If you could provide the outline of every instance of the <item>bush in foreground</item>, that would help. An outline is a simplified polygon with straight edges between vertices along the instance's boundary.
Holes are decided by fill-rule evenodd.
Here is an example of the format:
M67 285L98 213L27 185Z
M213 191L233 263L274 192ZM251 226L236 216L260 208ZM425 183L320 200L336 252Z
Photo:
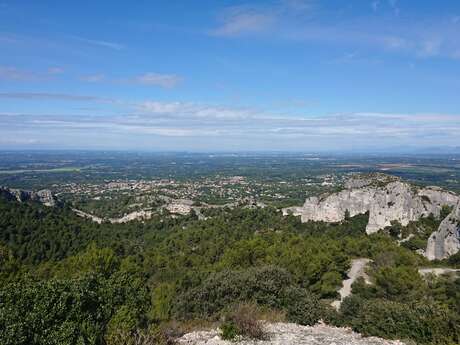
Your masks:
M351 326L356 331L366 335L371 335L391 339L409 339L414 341L418 344L455 344L459 343L460 329L457 321L452 313L444 306L429 300L408 304L380 299L374 299L364 300L357 296L353 296L346 299L342 305L341 310L344 323Z
M253 339L266 339L266 334L263 329L263 325L259 320L259 315L260 313L258 308L255 304L247 303L242 303L233 308L233 310L226 315L225 321L221 326L222 334L222 338L228 340L233 339L237 336Z
M232 271L227 271L211 274L201 285L186 292L178 297L175 306L175 316L180 319L205 319L215 316L227 307L236 303L250 301L260 306L281 310L286 312L288 320L294 322L305 325L313 325L321 319L324 308L317 297L306 289L298 287L293 283L291 275L284 269L274 266L265 266L246 270Z

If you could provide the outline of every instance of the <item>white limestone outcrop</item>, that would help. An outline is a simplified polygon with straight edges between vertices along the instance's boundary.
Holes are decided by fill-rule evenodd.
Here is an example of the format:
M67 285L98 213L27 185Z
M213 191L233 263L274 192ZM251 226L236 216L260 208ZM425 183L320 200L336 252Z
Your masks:
M34 201L39 202L49 207L56 206L57 201L55 197L50 190L46 189L41 190L36 192L34 191L30 191L18 189L9 188L0 186L0 193L6 195L10 198L15 199L20 202L30 201Z
M338 222L344 220L346 211L352 216L369 212L369 221L365 231L370 234L391 225L391 221L398 221L404 226L411 222L432 214L438 217L443 205L454 206L459 202L460 198L455 194L437 187L417 188L410 184L390 176L385 182L379 173L377 180L372 175L367 181L362 177L353 178L345 184L345 189L337 193L315 197L308 198L302 207L294 207L283 209L283 214L300 215L303 222L311 220L315 221Z
M460 201L449 215L442 221L437 231L431 234L430 238L428 240L427 248L425 252L426 257L430 260L439 260L444 259L458 252L460 248Z
M391 221L397 221L405 227L411 221L416 221L422 217L426 217L430 215L439 216L443 205L454 207L454 211L441 224L440 228L432 236L429 241L426 255L430 260L448 257L460 250L460 235L458 229L460 197L452 192L444 190L438 187L426 187L422 188L414 186L396 177L382 174L352 176L346 183L344 190L331 194L308 198L303 206L286 208L282 210L284 215L291 214L300 216L302 222L313 221L339 222L345 219L346 211L352 216L369 212L369 220L365 230L369 235L391 225Z

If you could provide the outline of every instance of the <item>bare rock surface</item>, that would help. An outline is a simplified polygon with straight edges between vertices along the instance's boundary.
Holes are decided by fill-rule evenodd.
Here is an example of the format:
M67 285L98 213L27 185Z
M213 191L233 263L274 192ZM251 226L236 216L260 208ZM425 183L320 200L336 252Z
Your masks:
M85 218L92 220L92 221L100 224L104 222L108 222L113 224L120 223L124 223L129 222L135 220L146 220L150 219L153 213L149 210L134 211L123 216L119 218L104 218L96 216L78 209L73 208L72 210L79 216Z
M219 330L199 331L186 334L178 340L178 343L184 345L230 345L234 344L239 345L403 345L403 342L387 340L375 337L364 337L348 328L339 328L320 324L313 326L305 326L289 323L271 323L264 325L269 338L265 340L248 340L242 339L235 341L226 341L221 339Z
M0 187L0 192L5 195L20 202L24 202L31 201L39 202L47 206L51 207L56 205L57 201L55 197L50 190L46 189L35 192L36 191L30 191L18 189L9 188L5 187Z
M389 176L385 179L383 174L369 175L352 177L345 185L345 189L339 192L318 197L311 197L306 200L303 206L282 209L284 214L300 215L303 222L311 220L315 221L336 222L344 220L346 211L352 216L369 212L369 221L366 228L366 233L371 234L391 225L391 221L399 221L404 227L411 221L415 221L431 213L438 217L443 205L455 206L460 200L459 196L451 192L435 187L418 188L395 177Z
M430 260L436 260L444 259L458 252L460 248L460 201L449 215L442 221L437 231L431 234L428 240L427 248L425 252L426 257Z
M441 224L438 230L430 236L426 252L427 259L442 259L454 254L460 250L460 233L458 224L460 223L460 197L454 193L442 189L438 187L426 187L422 188L416 187L396 177L383 174L353 175L345 184L345 189L336 193L307 198L303 206L283 209L283 215L293 214L301 217L301 222L314 221L337 222L344 220L347 212L352 216L369 212L369 220L365 230L369 235L391 225L391 221L397 221L405 226L411 222L430 215L439 216L443 205L454 207L452 212Z

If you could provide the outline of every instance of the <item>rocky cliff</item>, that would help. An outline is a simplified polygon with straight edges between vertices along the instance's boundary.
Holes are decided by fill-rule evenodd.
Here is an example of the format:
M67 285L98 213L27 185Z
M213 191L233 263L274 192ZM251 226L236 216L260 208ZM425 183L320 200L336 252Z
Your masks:
M425 254L429 260L440 259L444 259L456 253L460 250L460 201L449 215L442 221L437 231L430 236Z
M428 187L422 188L416 187L396 177L382 174L372 174L370 175L360 175L352 176L345 184L345 188L340 192L308 198L302 207L292 207L283 209L283 215L291 214L300 216L303 223L310 220L316 221L337 222L344 220L346 212L351 216L369 212L369 219L366 229L367 234L374 233L390 225L392 221L398 221L404 226L411 222L430 215L439 216L443 205L447 205L458 209L460 197L453 193L437 187ZM444 220L434 239L430 242L432 247L438 248L429 252L437 252L431 256L437 258L444 257L458 251L460 247L458 240L459 233L455 230L453 224Z
M55 197L50 190L45 189L36 192L34 191L29 191L18 189L14 189L0 186L0 193L10 199L15 199L20 202L33 201L39 202L47 206L55 206L57 202Z

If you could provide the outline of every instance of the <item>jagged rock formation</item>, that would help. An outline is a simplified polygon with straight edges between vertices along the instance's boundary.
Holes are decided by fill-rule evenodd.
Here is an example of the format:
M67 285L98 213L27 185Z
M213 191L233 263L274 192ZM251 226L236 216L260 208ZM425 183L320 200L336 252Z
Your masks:
M458 225L455 229L455 219L460 219L459 215L455 211L459 208L460 197L452 192L446 191L438 187L432 187L418 188L396 177L383 174L371 174L367 175L354 175L347 181L343 190L333 194L308 198L302 207L292 207L283 209L283 215L291 214L301 216L301 222L312 221L338 222L344 220L347 211L352 216L369 212L369 219L366 229L367 234L371 234L391 225L391 221L397 221L405 226L410 222L430 215L439 216L442 206L446 205L456 208L448 218L453 221L444 220L439 229L431 238L427 250L430 254L429 258L443 258L457 252L460 248Z
M404 227L411 221L415 221L422 217L432 214L438 216L443 205L455 206L460 199L456 194L435 187L417 188L395 177L381 174L377 174L366 177L361 176L353 177L345 184L345 189L337 193L308 198L302 207L294 207L283 209L284 214L300 215L303 222L310 220L316 221L337 222L344 220L346 211L352 216L369 212L369 221L365 231L370 234L391 225L391 221L399 221Z
M458 252L460 248L460 201L449 215L442 221L437 231L432 233L428 241L427 248L425 252L426 257L430 260L440 259L444 259Z
M316 345L405 345L400 341L395 341L387 340L375 337L364 337L348 328L339 328L320 324L313 326L305 326L289 323L274 323L264 325L268 336L268 340L248 340L226 341L220 338L219 330L199 331L186 334L178 340L178 344L185 345L255 345Z
M20 202L33 201L39 202L47 206L56 206L57 200L50 190L46 189L35 192L33 191L28 191L19 189L15 189L4 187L0 187L0 193L11 199L15 199Z

